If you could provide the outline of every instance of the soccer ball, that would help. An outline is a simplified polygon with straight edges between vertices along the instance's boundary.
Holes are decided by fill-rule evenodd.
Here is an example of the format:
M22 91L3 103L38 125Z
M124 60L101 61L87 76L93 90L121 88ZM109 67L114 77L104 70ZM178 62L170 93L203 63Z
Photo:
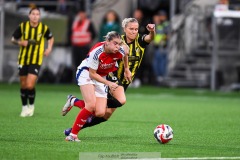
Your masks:
M161 124L157 126L154 130L154 136L157 141L162 144L168 143L171 139L172 141L173 135L173 131L171 127L169 125L165 124Z

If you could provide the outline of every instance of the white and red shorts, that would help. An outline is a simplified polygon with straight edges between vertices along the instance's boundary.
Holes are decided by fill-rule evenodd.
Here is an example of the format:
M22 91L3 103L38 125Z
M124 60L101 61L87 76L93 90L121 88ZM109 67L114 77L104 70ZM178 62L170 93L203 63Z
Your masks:
M92 79L89 76L89 72L88 67L84 66L81 66L81 64L78 68L77 73L76 71L76 76L77 84L80 86L88 84L93 84L95 88L95 93L96 97L100 97L107 98L108 90L108 86L102 83ZM106 79L106 76L102 77Z

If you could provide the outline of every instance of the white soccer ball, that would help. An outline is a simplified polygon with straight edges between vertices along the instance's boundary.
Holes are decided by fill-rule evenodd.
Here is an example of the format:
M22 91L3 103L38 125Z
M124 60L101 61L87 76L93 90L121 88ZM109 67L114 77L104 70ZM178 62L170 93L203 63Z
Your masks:
M168 143L171 139L172 141L173 135L173 131L171 127L169 125L165 124L161 124L157 126L154 130L154 136L157 141L162 144Z

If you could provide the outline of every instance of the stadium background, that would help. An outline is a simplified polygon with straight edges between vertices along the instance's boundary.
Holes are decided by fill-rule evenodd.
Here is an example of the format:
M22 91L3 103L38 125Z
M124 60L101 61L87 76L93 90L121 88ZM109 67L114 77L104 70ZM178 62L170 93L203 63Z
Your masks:
M120 1L114 0L110 2L106 0L102 0L86 1L82 0L76 1L66 1L67 10L60 13L57 9L58 1L5 1L1 0L1 36L0 47L1 51L0 62L0 81L12 83L18 81L16 65L17 53L17 47L11 44L10 39L15 26L25 19L30 5L34 4L39 6L42 10L42 20L48 24L52 30L56 41L53 53L50 57L45 59L40 75L46 70L51 72L50 76L45 76L44 82L59 83L63 82L65 83L71 81L66 79L68 75L64 75L64 71L71 67L71 49L69 39L69 28L72 18L79 10L84 8L93 22L96 29L98 31L103 16L107 10L112 9L116 11L119 15L121 20L125 17L130 17L136 8L142 9L144 13L145 19L151 22L152 16L160 10L165 10L171 22L171 34L169 42L168 67L168 72L165 81L160 85L171 87L192 87L209 88L213 90L219 89L228 90L239 89L238 85L240 80L239 57L239 23L238 18L233 18L229 17L217 24L217 35L213 33L212 27L213 13L218 0L211 1L203 0L185 0L181 1L171 0L148 1L138 0L122 0ZM64 76L57 79L51 79L51 73L55 77L58 73ZM213 56L214 46L218 46L218 50L215 54L218 60ZM236 9L238 6L237 0L232 0L231 2ZM152 84L152 81L142 80L143 84ZM231 21L231 25L225 25L226 21ZM216 36L217 42L213 41Z

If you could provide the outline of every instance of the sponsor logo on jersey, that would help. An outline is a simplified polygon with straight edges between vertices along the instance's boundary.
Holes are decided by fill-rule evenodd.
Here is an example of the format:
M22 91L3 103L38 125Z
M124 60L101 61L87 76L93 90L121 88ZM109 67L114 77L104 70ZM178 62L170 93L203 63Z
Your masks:
M42 33L40 33L39 35L38 33L38 38L42 36Z
M116 64L116 62L112 62L114 63L104 64L100 64L99 68L100 67L102 69L106 69L110 68Z

